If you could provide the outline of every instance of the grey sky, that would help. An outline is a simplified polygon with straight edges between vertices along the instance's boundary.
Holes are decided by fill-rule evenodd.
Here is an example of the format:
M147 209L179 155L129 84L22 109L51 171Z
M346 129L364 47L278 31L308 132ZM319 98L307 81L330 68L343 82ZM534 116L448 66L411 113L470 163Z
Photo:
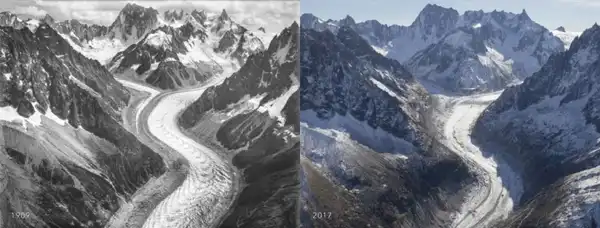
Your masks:
M415 19L417 15L427 3L434 3L446 7L452 7L462 13L467 10L477 10L492 11L495 9L518 13L525 9L531 18L551 30L563 25L568 30L578 32L590 27L596 22L600 21L600 0L432 0L428 1L418 0L324 0L301 0L300 6L302 13L312 13L324 19L340 19L350 14L356 21L362 21L372 19L376 19L382 23L393 24L408 25Z
M24 18L33 17L43 17L47 13L57 20L76 19L85 23L92 23L106 25L110 25L116 18L121 9L129 2L135 3L143 6L155 8L160 12L170 9L182 9L189 11L196 9L205 9L209 11L219 12L224 8L234 20L252 29L256 29L262 26L271 31L266 31L277 33L299 18L299 1L199 1L179 0L175 1L167 0L124 1L106 0L85 1L77 0L63 0L59 1L53 0L1 0L0 11L10 11L19 15Z

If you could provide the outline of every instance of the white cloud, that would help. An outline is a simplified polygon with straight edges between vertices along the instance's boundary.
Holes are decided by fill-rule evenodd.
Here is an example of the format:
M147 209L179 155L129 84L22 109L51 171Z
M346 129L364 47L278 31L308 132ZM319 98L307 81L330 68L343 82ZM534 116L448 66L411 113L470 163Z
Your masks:
M26 7L20 6L16 7L15 6L14 12L18 14L22 14L37 17L41 17L45 16L47 12L35 6L28 6Z

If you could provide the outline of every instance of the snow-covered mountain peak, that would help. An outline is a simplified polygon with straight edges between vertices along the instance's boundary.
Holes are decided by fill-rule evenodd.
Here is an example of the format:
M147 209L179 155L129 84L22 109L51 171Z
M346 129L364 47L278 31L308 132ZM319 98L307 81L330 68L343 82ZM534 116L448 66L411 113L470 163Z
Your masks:
M551 32L553 35L559 39L564 43L565 50L570 48L571 44L576 37L582 34L579 32L566 31L566 29L562 26L561 26Z
M345 15L347 16L339 22L340 26L352 26L356 24L355 20L349 15Z
M155 32L151 33L149 33L145 39L145 43L154 47L159 48L166 49L170 48L171 41L172 39L172 35L168 34L161 30L156 30Z
M231 20L225 9L224 8L218 18L219 21L227 21Z
M243 26L231 20L224 10L220 13L199 11L194 10L190 13L180 11L166 12L167 18L160 18L159 28L151 30L143 39L115 55L108 64L109 69L114 73L128 76L133 75L136 80L144 79L148 83L163 89L169 89L194 85L210 76L223 73L232 73L240 68L251 54L264 50L264 45L260 39Z
M451 8L445 8L438 5L432 4L427 4L423 10L419 14L415 20L410 27L414 28L418 28L422 30L423 34L437 36L437 37L441 36L445 33L454 28L454 26L458 20L460 14L455 9Z
M531 19L525 9L523 9L521 13L521 14L518 15L520 20L531 20Z
M300 23L302 27L308 27L312 28L316 26L318 24L322 22L321 19L320 19L313 14L309 13L305 13L301 15L300 19Z
M207 18L206 12L205 11L201 11L193 10L190 15L197 21L201 24L204 24Z
M19 29L25 27L25 24L17 15L7 11L3 11L5 12L0 12L0 26L8 26L13 27Z
M122 40L125 43L134 43L142 37L149 31L157 26L159 12L151 7L147 8L133 3L128 3L121 11L116 19L108 29L109 38L114 38Z
M163 13L163 17L165 21L172 22L176 21L177 20L182 20L184 13L183 9L181 9L178 13L177 10L168 10Z
M51 25L55 23L55 20L51 15L47 14L42 18L42 21L46 23L47 24Z
M26 25L31 32L35 33L37 29L40 25L40 24L44 22L39 21L41 20L33 19L29 19L26 21Z
M573 40L571 47L570 52L578 52L582 50L583 49L600 51L600 43L597 41L600 41L600 26L596 25L595 25L588 29L587 29L577 37ZM598 57L598 55L590 55L587 57L594 57L592 56ZM600 52L598 52L594 54L600 54Z
M530 19L526 12L519 14L495 10L488 13L481 11L466 11L459 19L454 28L447 33L433 45L429 46L418 52L405 63L414 75L456 93L456 89L469 91L482 89L487 90L500 89L511 83L524 79L538 70L546 61L550 55L564 50L563 42L557 38L545 28Z

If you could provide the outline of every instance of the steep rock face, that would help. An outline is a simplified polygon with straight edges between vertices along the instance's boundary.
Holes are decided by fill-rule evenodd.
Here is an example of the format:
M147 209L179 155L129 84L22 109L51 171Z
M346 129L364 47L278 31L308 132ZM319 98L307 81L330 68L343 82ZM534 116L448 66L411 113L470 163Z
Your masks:
M511 83L520 81L539 69L550 55L564 50L563 43L545 28L531 20L525 11L519 14L495 11L487 13L482 11L468 11L461 15L454 9L428 4L410 26L384 25L372 20L359 23L349 23L348 26L354 29L380 53L405 64L410 72L427 85L431 84L441 88L445 92L466 92L474 90L495 90L500 89ZM343 24L351 20L329 21L325 22L311 15L303 15L307 28L314 28L318 30L328 29L335 32Z
M457 28L446 34L443 39L419 52L409 59L406 64L410 71L422 79L433 82L445 89L450 91L471 90L495 90L503 88L507 85L521 80L537 71L547 60L550 55L564 50L563 43L545 28L531 20L525 11L520 14L516 14L494 11L488 14L481 11L467 11L456 24Z
M226 217L221 227L297 227L297 202L299 185L297 177L298 173L298 156L300 145L298 137L298 90L299 86L298 51L298 26L295 22L273 39L267 49L250 56L239 70L225 80L222 84L208 88L200 97L184 111L179 121L180 125L204 143L219 145L218 151L226 151L229 156L233 157L233 164L243 172L244 187L239 196L236 207L232 209L232 213ZM254 211L249 215L248 210Z
M175 21L182 20L184 15L184 11L182 10L181 9L178 13L176 10L168 10L164 12L163 15L164 20L169 22L174 23Z
M305 66L302 79L307 81L301 92L301 110L314 110L319 118L331 118L337 115L352 115L360 121L364 121L374 128L380 128L410 142L417 142L418 135L417 122L420 117L418 112L407 112L401 107L411 105L417 108L425 108L424 101L428 100L426 91L416 83L410 74L398 62L379 55L359 36L348 27L342 27L336 36L331 32L317 33L310 30L303 34L308 39L319 40L309 35L319 36L326 42L320 47L315 45L311 46L309 57L314 58L303 62ZM408 94L415 95L405 100L399 100L391 96L383 89L389 89L391 93ZM350 64L354 62L364 62L368 64ZM333 75L330 77L316 77L319 75ZM324 54L319 55L320 49Z
M76 51L55 31L47 24L42 23L33 34L28 28L18 29L11 27L0 28L0 72L5 77L0 78L0 155L1 172L8 173L8 179L2 179L7 187L0 194L0 205L4 227L103 227L111 216L134 192L151 178L164 172L164 164L160 156L141 143L121 125L120 111L128 102L129 94L112 76L109 72L96 61L88 59ZM9 216L10 212L29 213L27 220Z
M208 89L198 101L182 114L182 119L189 122L182 122L182 126L192 126L202 117L198 115L211 110L219 111L227 109L231 105L239 102L246 96L251 97L260 97L258 105L261 106L265 105L269 106L283 94L291 89L296 90L298 85L297 79L298 75L295 59L297 59L298 39L297 41L298 28L297 24L293 24L290 28L286 29L272 40L267 50L258 53L251 56L240 70L229 77L219 86ZM286 124L287 121L282 120L281 124ZM276 111L274 109L273 114L282 110ZM280 104L279 110L283 108ZM287 100L281 102L285 104Z
M14 27L18 29L25 27L25 23L14 14L10 12L6 11L4 12L0 12L0 26L9 26Z
M357 23L349 16L342 20L338 21L331 20L325 21L317 18L313 15L309 14L302 15L303 19L303 27L319 30L328 29L334 32L342 26L347 26L353 28L379 52L388 57L403 62L407 60L417 52L423 49L429 45L436 42L448 32L456 27L455 25L459 19L459 15L457 11L451 8L445 8L432 4L427 4L415 20L410 26L388 25L384 25L375 20L370 20L363 22Z
M59 33L66 34L73 37L71 38L79 42L86 41L91 41L95 38L101 37L106 35L109 29L105 26L97 25L90 25L82 23L75 19L65 21L56 23L56 24L45 22L48 24L53 26Z
M205 12L194 11L190 13L183 13L174 15L170 12L166 12L171 21L169 25L164 25L150 32L138 42L130 46L125 50L114 56L108 65L111 72L135 79L140 79L162 89L171 89L195 85L214 75L227 71L232 72L242 64L248 56L263 49L263 43L242 26L230 20L224 10L222 15L207 17ZM179 74L177 70L186 69ZM233 65L231 59L235 60Z
M482 142L493 142L504 145L511 145L508 152L522 162L523 172L526 176L526 199L533 197L537 202L547 202L553 196L559 198L552 200L558 204L537 207L537 212L544 210L554 212L543 220L551 224L560 221L561 225L556 227L581 227L572 224L579 224L579 219L590 221L593 211L588 209L598 204L598 198L590 196L589 200L579 202L568 207L579 212L573 213L569 210L560 209L570 196L551 193L537 195L539 190L553 183L558 186L567 185L562 191L572 192L574 197L585 195L587 191L578 191L572 188L574 178L589 184L599 184L595 175L583 175L579 174L600 164L598 141L600 137L600 115L597 108L600 104L600 83L600 44L600 27L595 25L573 41L570 49L565 52L553 55L543 67L520 85L506 89L498 99L490 105L478 120L473 133ZM560 179L570 174L572 178Z
M213 50L218 53L222 53L232 57L242 65L249 56L263 49L263 44L261 40L242 26L232 21L232 20L228 15L224 9L221 14L212 23L210 30L220 38L217 47Z
M108 28L108 36L111 38L116 38L121 40L125 43L130 43L135 42L144 36L148 32L157 26L159 12L152 8L147 8L137 5L134 3L128 3L121 11L118 17Z
M310 29L301 29L301 72L300 113L302 148L302 209L301 220L304 227L366 227L371 226L394 227L436 227L451 221L448 215L460 204L461 189L471 178L466 166L427 133L428 94L399 62L380 55L351 27L339 27L335 34L327 30L321 32ZM457 192L454 196L443 193L447 191ZM451 175L446 175L448 170L457 170Z
M55 23L55 20L51 15L47 14L40 20L43 22L49 25L51 25Z
M164 89L172 89L196 84L203 81L210 76L209 73L211 69L203 69L201 73L195 68L183 66L180 61L179 54L183 54L189 52L185 44L192 36L201 39L205 39L206 34L199 31L188 30L189 24L176 29L168 26L163 26L149 33L135 45L131 45L125 50L116 54L108 65L112 72L116 74L123 74L131 72L141 76L143 80L152 85Z

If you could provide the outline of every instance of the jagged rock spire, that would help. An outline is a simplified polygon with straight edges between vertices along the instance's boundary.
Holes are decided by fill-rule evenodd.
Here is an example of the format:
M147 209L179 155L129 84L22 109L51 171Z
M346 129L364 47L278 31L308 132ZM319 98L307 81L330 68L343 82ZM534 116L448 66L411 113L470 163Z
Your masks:
M223 21L228 20L230 19L225 9L223 9L221 15L219 16L219 20Z

